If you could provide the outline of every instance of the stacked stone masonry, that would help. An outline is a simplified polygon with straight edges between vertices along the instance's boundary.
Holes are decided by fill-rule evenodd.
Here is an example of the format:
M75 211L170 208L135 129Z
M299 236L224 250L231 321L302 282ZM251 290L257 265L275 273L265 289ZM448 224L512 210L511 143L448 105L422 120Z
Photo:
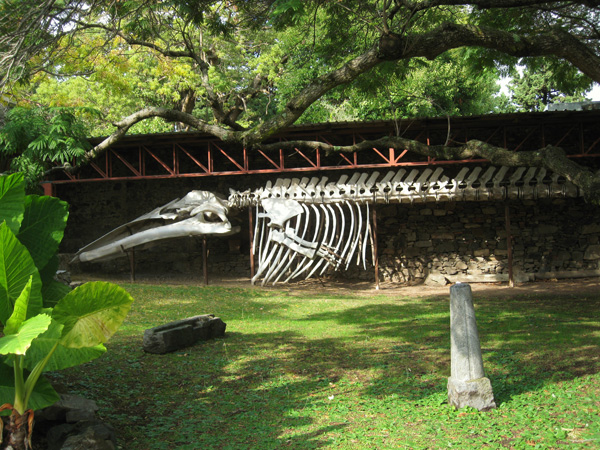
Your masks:
M382 279L402 283L417 283L424 280L430 273L450 276L502 274L508 274L508 259L507 238L504 203L471 202L457 203L414 205L408 208L404 205L387 205L379 208L378 213L380 236L380 267ZM510 202L509 209L513 245L514 271L526 274L573 271L592 271L600 269L600 212L599 208L586 204L581 199L560 199L534 202Z

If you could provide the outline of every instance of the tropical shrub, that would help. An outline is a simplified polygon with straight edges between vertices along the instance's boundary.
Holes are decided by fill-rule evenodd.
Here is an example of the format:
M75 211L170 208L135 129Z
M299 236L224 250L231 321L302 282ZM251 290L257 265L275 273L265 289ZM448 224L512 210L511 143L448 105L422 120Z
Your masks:
M33 425L33 411L51 405L60 397L41 373L48 370L58 370L89 362L107 351L103 345L118 328L127 314L133 300L125 290L113 284L101 282L87 283L73 290L53 279L58 265L58 247L62 239L68 216L67 204L56 198L25 194L25 183L22 173L0 177L0 327L4 327L0 336L0 398L0 411L11 415L6 430L1 430L3 423L0 419L0 434L7 448L21 449L30 447L30 438Z
M39 107L35 108L15 107L6 114L6 122L0 129L0 170L7 170L12 173L22 172L29 191L37 188L46 171L54 165L77 164L91 147L87 139L88 131L85 124L92 117L97 118L99 114L95 109L87 108Z

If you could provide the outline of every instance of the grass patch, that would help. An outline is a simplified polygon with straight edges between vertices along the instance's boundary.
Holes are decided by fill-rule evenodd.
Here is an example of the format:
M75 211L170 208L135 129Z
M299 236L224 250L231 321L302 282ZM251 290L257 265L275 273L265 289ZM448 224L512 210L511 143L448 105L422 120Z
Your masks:
M54 381L99 403L101 416L117 429L120 449L310 449L573 448L600 448L600 297L548 298L537 296L513 298L474 298L486 372L491 381L499 408L486 414L468 409L456 411L446 404L446 385L450 370L449 313L448 297L422 298L398 298L381 293L370 297L236 288L123 285L136 299L125 324L109 343L106 356L83 366L52 374ZM189 316L214 312L227 323L227 337L166 355L145 354L141 348L144 329Z

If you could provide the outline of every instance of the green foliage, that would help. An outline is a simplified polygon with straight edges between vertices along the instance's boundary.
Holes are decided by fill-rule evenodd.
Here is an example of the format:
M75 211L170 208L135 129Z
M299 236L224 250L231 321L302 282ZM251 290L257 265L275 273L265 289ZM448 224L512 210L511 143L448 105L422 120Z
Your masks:
M333 91L311 106L301 119L302 122L313 123L332 121L399 119L418 117L429 117L485 114L501 110L501 103L495 95L499 89L496 72L489 70L476 72L461 63L464 51L455 51L442 58L431 61L416 59L407 64L389 64L380 66L367 76L360 78L350 86Z
M114 130L113 123L147 106L159 106L176 107L184 91L191 88L198 89L200 82L198 74L194 71L192 62L184 59L157 58L147 53L122 48L122 42L114 41L107 52L96 56L96 65L88 76L57 78L42 74L36 75L34 87L27 100L55 108L75 108L79 118L81 109L91 104L99 112L94 115L86 114L86 135L91 136L103 136L109 134ZM134 133L153 133L173 131L173 125L157 120L150 120L135 125L129 132ZM80 53L84 47L89 52L99 44L98 40L89 38L81 42ZM77 61L81 56L74 55L72 60Z
M41 285L41 280L34 262L26 248L19 241L10 229L3 222L0 226L0 237L2 244L0 251L0 258L2 262L0 273L0 323L6 324L13 312L17 300L29 283L27 302L28 312L26 317L30 317L41 310L42 306Z
M45 171L53 164L61 165L66 163L77 164L81 158L91 147L86 138L87 131L82 121L83 117L97 116L97 111L91 108L65 108L49 107L47 108L14 108L8 112L6 124L0 130L0 155L11 160L11 171L24 173L27 185L31 187L43 177Z
M583 60L568 62L548 57L549 48L542 41L565 32L591 52L596 52L598 6L586 3L519 6L504 2L457 5L455 1L429 2L399 2L372 0L265 0L225 2L218 0L120 1L98 0L88 3L49 2L44 10L34 0L0 1L0 31L4 32L4 52L0 49L0 73L19 105L39 104L54 107L83 107L93 105L102 112L86 121L90 135L101 136L115 132L114 124L146 107L161 107L190 113L187 124L166 123L156 118L144 119L128 129L129 133L163 132L184 129L188 126L216 125L229 131L258 131L257 141L268 138L273 128L263 132L260 124L273 119L281 128L292 123L346 120L399 119L421 116L463 115L510 111L516 107L496 95L498 76L516 75L516 68L525 65L533 70L542 66L558 90L567 93L576 83L578 95L591 84L572 67L587 67ZM32 180L44 170L39 156L51 154L64 161L79 154L80 145L62 138L64 128L57 131L39 133L24 144L31 156L15 162L15 168L30 171ZM338 77L346 63L368 57L386 35L406 40L407 47L395 54ZM528 38L538 41L521 52L509 47ZM536 59L513 56L529 51L547 56ZM453 49L439 54L438 42L452 42ZM468 37L473 30L486 39L474 45ZM230 140L243 145L242 133ZM454 28L465 31L464 37L450 31ZM449 30L448 41L440 38ZM18 87L17 80L29 83Z
M2 381L0 388L0 404L10 403L20 416L29 408L37 409L47 406L59 398L48 383L39 380L44 371L62 369L87 362L103 354L105 350L102 344L114 334L129 311L133 299L126 291L109 283L88 283L72 291L56 288L58 282L49 277L49 272L55 273L58 246L62 238L68 215L67 204L55 198L24 195L25 187L22 174L0 177L0 211L11 211L0 225L0 325L4 325L0 339L0 355L6 355L0 366ZM14 199L22 199L20 204Z
M59 245L62 240L68 214L68 205L64 202L52 197L31 195L25 197L23 219L17 236L19 240L28 250L35 264L39 269L43 270L56 254L58 250Z
M57 107L94 105L103 113L89 122L92 136L106 135L114 130L111 124L146 106L163 106L180 109L184 93L192 92L197 100L193 115L209 122L220 119L211 105L221 101L221 111L239 107L236 119L240 126L251 127L265 119L281 112L291 98L308 83L346 62L357 53L371 47L379 32L376 4L366 1L345 2L342 8L334 2L318 2L290 0L264 1L236 3L236 11L224 10L219 2L149 2L143 6L123 2L109 10L116 22L123 23L123 37L148 42L146 46L129 45L123 39L104 35L97 31L77 34L77 47L70 41L64 40L61 68L86 75L55 77L45 72L35 75L30 90L22 93L31 101ZM498 109L493 99L495 71L493 66L481 71L477 54L465 62L466 51L455 51L434 62L418 59L377 68L348 86L338 88L318 100L299 120L304 123L341 120L362 120L484 113ZM415 26L416 30L427 30L432 25L467 14L463 11L436 10L421 18ZM164 132L174 130L173 124L153 120L138 124L131 129L132 133ZM175 57L152 48L170 49L190 56Z
M302 19L306 11L306 3L301 0L277 0L274 2L272 16L275 23L279 28L292 24L298 24Z
M552 103L559 103L581 101L585 101L585 93L589 91L590 80L572 68L556 61L531 61L521 74L516 74L509 86L512 92L512 101L516 104L519 111L541 111L548 105Z
M0 210L0 223L4 221L14 234L18 232L24 213L25 192L22 188L23 176L21 173L11 177L0 177L0 196L3 206Z

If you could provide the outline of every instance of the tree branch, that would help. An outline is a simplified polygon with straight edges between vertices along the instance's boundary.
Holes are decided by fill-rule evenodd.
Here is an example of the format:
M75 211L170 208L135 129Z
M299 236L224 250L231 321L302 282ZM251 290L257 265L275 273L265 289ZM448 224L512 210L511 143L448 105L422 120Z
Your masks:
M496 50L516 57L535 56L555 56L566 59L595 81L600 82L600 58L591 49L567 32L557 29L533 35L525 35L488 28L447 23L429 32L408 35L404 37L391 33L382 36L378 49L372 49L353 59L340 68L315 79L292 99L281 113L248 131L244 137L244 144L249 148L272 136L280 130L294 123L310 105L327 92L340 85L350 83L360 75L386 60L396 60L423 57L433 59L448 50L465 46L483 47Z
M402 0L403 5L410 9L421 10L425 10L441 6L452 6L473 5L483 9L500 9L537 6L542 5L552 5L561 6L568 3L563 0L554 1L542 0L476 0L472 1L460 0L428 0L415 2L407 0ZM598 7L600 4L599 0L573 0L568 2L569 5L580 5L588 7Z
M488 48L516 57L554 56L568 61L595 81L600 82L600 57L594 53L591 49L571 34L561 29L556 29L536 34L522 34L483 27L447 23L429 32L409 35L402 37L395 35L383 36L380 45L380 58L390 60L397 60L418 57L433 59L448 50L466 46Z
M283 111L275 116L245 133L243 138L244 144L249 148L272 136L282 129L294 123L304 112L308 107L326 93L337 86L351 82L384 60L379 58L377 49L373 48L348 62L343 66L329 73L315 79L287 103Z
M91 29L99 29L105 31L121 38L125 42L130 45L144 47L154 51L166 57L177 58L189 58L197 61L196 55L188 49L187 51L181 50L172 50L164 48L154 43L143 40L130 37L118 29L102 24L96 23L92 24L79 21L74 22L78 25L80 30Z
M412 153L443 160L465 160L478 157L488 160L491 164L513 167L525 166L534 167L543 167L564 177L580 188L587 200L596 204L600 204L600 175L596 175L567 157L564 151L558 147L548 146L538 150L516 152L499 147L477 140L472 140L460 146L437 145L428 145L417 141L396 136L390 136L374 140L367 140L353 145L343 146L336 146L317 141L285 141L260 146L261 150L313 150L320 149L328 154L340 152L349 153L378 148L391 148L402 151L407 150Z
M87 152L83 157L78 167L66 166L54 167L45 173L46 175L57 171L64 170L70 173L76 173L82 164L87 164L103 153L111 146L124 137L130 128L138 122L154 117L160 117L170 122L180 122L190 126L202 132L213 135L226 142L239 142L240 139L239 132L231 131L216 125L212 125L196 118L190 114L177 110L158 107L149 107L141 110L114 124L117 129L113 133Z

